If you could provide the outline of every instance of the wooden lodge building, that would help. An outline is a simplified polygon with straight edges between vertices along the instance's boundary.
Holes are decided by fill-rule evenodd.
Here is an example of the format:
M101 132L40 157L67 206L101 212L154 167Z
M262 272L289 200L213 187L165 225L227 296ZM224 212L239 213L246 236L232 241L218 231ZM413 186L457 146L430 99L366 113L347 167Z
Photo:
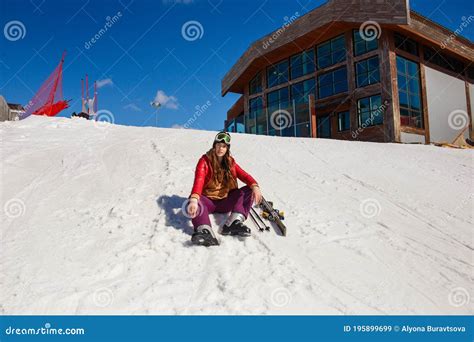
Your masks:
M467 25L474 25L474 17L459 19L459 30L452 31L409 9L407 0L331 0L251 44L222 80L222 97L229 92L243 94L228 111L224 129L229 131L255 134L343 139L368 141L413 143L450 142L460 134L473 140L474 68L474 44L460 35Z

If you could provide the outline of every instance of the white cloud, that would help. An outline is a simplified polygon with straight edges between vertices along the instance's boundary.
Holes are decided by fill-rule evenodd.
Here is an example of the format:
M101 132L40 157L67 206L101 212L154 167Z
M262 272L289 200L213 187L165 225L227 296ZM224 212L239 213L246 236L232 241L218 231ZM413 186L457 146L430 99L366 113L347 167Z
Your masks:
M97 87L98 88L99 88L109 85L113 85L113 83L112 79L108 78L99 80L96 81Z
M162 106L166 108L175 110L178 109L179 105L178 100L176 97L172 96L168 96L164 91L160 90L158 90L156 95L154 101L160 103L161 105Z
M140 111L142 111L142 109L135 104L133 103L131 103L127 105L122 108L137 112Z

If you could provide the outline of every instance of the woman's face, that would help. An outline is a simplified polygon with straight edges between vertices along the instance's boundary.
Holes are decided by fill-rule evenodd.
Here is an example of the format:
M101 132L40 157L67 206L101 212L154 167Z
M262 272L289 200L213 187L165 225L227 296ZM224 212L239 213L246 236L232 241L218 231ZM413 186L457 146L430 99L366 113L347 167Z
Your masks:
M214 150L217 156L219 157L223 157L226 153L228 148L226 144L222 142L216 143Z

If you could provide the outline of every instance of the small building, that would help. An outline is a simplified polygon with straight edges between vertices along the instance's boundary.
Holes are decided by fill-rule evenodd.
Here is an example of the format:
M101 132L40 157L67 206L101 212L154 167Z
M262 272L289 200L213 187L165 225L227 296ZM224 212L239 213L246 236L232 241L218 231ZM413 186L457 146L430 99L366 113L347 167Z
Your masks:
M460 18L459 29L452 31L409 9L408 0L354 1L332 0L300 17L297 12L275 31L256 41L247 49L222 79L222 97L230 92L242 95L228 111L224 129L233 132L282 136L313 137L384 142L417 142L421 143L450 142L461 134L473 140L474 62L474 44L462 36L462 31L470 24L474 25L474 16Z
M26 112L25 108L20 104L16 104L8 103L8 106L10 110L10 120L18 120L23 117L25 116Z
M7 103L3 96L0 95L0 122L3 121L12 121L19 120L20 117L25 114L25 110L23 106L21 104L17 104Z

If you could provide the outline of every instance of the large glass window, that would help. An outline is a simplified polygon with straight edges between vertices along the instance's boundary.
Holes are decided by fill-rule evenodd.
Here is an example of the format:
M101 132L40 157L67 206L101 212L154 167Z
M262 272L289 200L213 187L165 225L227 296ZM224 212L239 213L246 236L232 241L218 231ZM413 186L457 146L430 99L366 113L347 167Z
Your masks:
M293 125L289 126L285 124L290 121L293 122L293 112L291 107L289 103L289 92L288 87L285 87L267 94L267 106L269 122L268 129L268 135L273 135L294 136L294 129Z
M310 116L309 99L309 95L315 94L315 80L316 79L312 78L305 81L300 82L291 86L291 98L295 115L295 124L296 136L301 137L311 137L310 124Z
M424 58L427 62L435 64L441 67L459 74L462 74L465 68L464 63L457 59L453 57L447 55L439 51L435 51L434 49L424 46L423 49Z
M378 48L378 39L369 40L365 39L360 35L360 31L359 30L355 30L354 29L353 34L354 56L358 56Z
M394 33L395 46L396 48L404 51L416 56L418 56L418 43L413 40L405 36L398 33Z
M313 94L314 96L315 92L315 80L316 79L312 78L298 83L297 83L291 86L291 99L296 101L294 102L299 103L308 103L309 101L309 95Z
M231 120L225 121L225 126L224 130L228 132L234 132L235 130L235 120L233 119Z
M338 132L341 132L350 130L350 113L349 111L345 111L337 114L338 122Z
M344 35L341 35L317 46L317 63L318 69L322 69L346 60L346 52Z
M317 117L317 137L320 138L331 138L331 117L332 116L328 115L327 116Z
M239 115L238 117L234 119L235 121L235 132L240 133L245 133L244 118L244 116L243 115Z
M267 72L267 84L268 88L270 88L280 84L288 82L288 60L285 60L281 62L272 66L268 67Z
M289 100L289 96L288 87L284 87L282 88L274 91L267 94L267 107L272 108L277 108L279 109L288 107Z
M242 114L237 117L233 119L229 120L225 122L225 131L230 132L245 133L244 120L244 115Z
M424 127L423 121L422 108L420 80L419 66L418 63L411 61L400 56L397 56L397 74L399 97L401 125L410 126L420 128Z
M356 79L357 87L362 87L380 82L379 61L378 55L374 57L370 58L356 63Z
M471 66L466 69L466 75L472 80L474 80L474 66Z
M369 96L371 97L362 98L357 101L358 119L359 123L359 127L365 127L377 125L382 124L383 122L384 109L381 104L381 95Z
M319 99L327 97L336 94L348 91L347 72L346 66L318 76L318 97Z
M262 81L261 72L260 72L250 81L249 86L249 93L250 95L254 94L259 93L262 91Z
M290 57L290 63L291 79L294 79L310 73L313 73L315 69L314 54L314 50L309 50L300 54Z
M263 100L261 96L257 97L249 100L249 112L246 117L245 124L245 130L247 133L251 133L256 134L257 132L257 118L259 118L264 114L263 107Z
M260 96L255 98L250 99L249 104L249 112L255 114L260 110L263 108L263 104L262 97Z

